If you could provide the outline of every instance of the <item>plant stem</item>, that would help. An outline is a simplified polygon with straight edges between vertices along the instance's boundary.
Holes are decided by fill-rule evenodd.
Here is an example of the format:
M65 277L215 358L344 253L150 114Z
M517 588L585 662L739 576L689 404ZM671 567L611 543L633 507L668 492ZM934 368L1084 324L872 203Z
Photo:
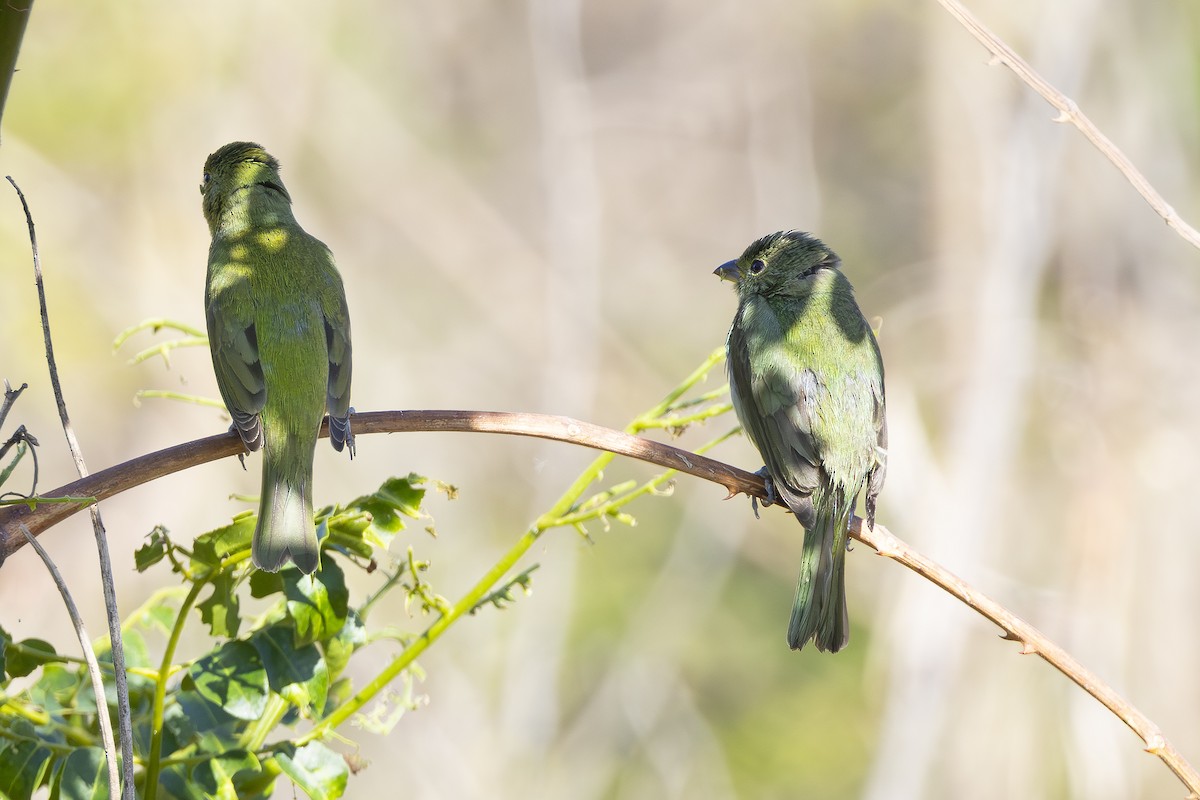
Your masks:
M155 800L159 781L162 743L166 685L171 676L171 670L175 652L189 613L201 591L208 583L207 579L201 578L194 583L182 603L169 637L164 653L156 682L152 710L151 733L151 744L144 785L144 800Z

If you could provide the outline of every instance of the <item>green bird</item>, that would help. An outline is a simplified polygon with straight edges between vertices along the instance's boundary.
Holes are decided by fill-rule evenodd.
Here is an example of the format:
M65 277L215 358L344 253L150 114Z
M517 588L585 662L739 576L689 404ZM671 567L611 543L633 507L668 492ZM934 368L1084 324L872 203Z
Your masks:
M203 212L212 235L204 299L210 348L220 393L247 451L263 449L262 488L252 550L254 564L265 571L278 571L290 558L303 573L312 573L319 565L319 545L313 519L312 484L314 451L323 417L328 409L331 442L338 452L347 446L353 459L354 442L350 424L351 342L349 314L342 282L329 247L305 232L293 217L291 198L280 178L279 163L258 144L235 141L220 148L206 159L201 187Z
M844 582L848 527L859 496L864 491L868 525L873 527L877 498L885 478L887 437L882 359L873 333L857 305L850 283L840 269L840 258L822 242L802 231L773 233L752 243L739 258L719 266L714 273L737 284L738 306L727 340L727 362L733 406L746 434L764 459L769 492L779 497L805 528L802 563L787 635L788 645L797 650L814 638L819 651L837 652L849 642Z

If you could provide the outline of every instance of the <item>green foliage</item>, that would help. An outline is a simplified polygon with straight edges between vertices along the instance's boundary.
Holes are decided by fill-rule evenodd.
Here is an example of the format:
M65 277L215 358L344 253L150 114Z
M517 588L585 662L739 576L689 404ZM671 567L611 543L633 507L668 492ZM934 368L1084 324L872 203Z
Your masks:
M173 541L167 530L156 527L133 556L138 571L168 567L184 584L158 593L126 620L126 647L141 796L168 798L268 798L279 775L285 775L312 798L341 797L350 771L344 758L317 740L299 744L285 732L301 719L313 726L350 697L350 682L340 677L357 650L378 638L398 638L386 631L372 635L365 622L368 605L392 589L419 591L419 603L435 597L425 581L403 575L416 563L411 554L391 571L379 570L372 556L405 528L406 521L429 519L422 509L426 479L413 475L388 480L376 492L319 512L318 522L324 554L322 569L309 577L289 568L277 574L254 571L248 560L254 517L243 513L225 526L198 537L189 549ZM50 643L35 638L16 642L0 628L0 797L26 798L39 786L48 786L57 798L107 797L107 780L90 683L80 660L58 654ZM198 619L213 639L212 650L190 661L175 662L175 651L185 625ZM366 570L380 577L380 590L353 604L344 569ZM253 599L268 606L253 620L242 616L243 605ZM163 650L153 656L146 642L150 633L168 636ZM15 690L13 679L32 678L26 689ZM420 674L414 663L406 670L414 678ZM267 746L268 735L281 739Z
M414 475L388 480L374 492L316 513L322 568L308 577L292 567L275 574L252 569L249 552L255 519L249 512L183 546L158 526L134 554L135 568L174 573L179 583L159 590L123 622L140 796L147 799L268 798L282 775L311 798L343 797L350 774L361 767L353 753L342 754L329 747L347 721L370 734L386 735L406 713L422 705L415 684L425 676L415 660L460 618L489 607L504 609L529 591L537 564L515 567L543 533L560 527L588 534L587 525L637 524L626 509L638 497L668 495L673 471L594 490L614 456L603 452L461 597L453 603L437 593L425 576L429 566L410 543L395 562L379 569L383 554L411 521L420 520L429 534L437 535L423 507L428 488L455 497L454 487ZM0 797L24 798L40 787L48 787L54 800L108 796L96 717L97 703L81 659L59 654L51 644L34 638L16 642L0 628ZM720 362L719 350L668 396L625 428L630 434L659 429L672 433L728 411L720 389L688 399L683 396ZM431 622L420 634L369 625L371 608L380 598L397 590ZM356 687L344 672L359 649L382 640L397 642L403 649L375 677ZM198 621L211 639L211 649L188 661L175 655L185 626ZM347 586L346 571L359 570L379 581L367 597L356 598ZM111 659L100 645L101 665L111 674ZM728 432L698 450L702 452L728 436ZM166 640L157 652L147 642Z

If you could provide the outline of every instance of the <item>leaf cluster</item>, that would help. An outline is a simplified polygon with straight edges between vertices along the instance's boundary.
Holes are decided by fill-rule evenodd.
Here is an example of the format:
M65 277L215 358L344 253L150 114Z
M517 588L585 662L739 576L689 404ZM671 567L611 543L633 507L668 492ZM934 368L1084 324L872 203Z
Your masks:
M253 513L240 514L227 525L199 536L189 548L177 543L164 528L156 528L134 556L138 571L169 567L183 582L158 592L123 622L140 796L148 798L267 798L280 775L285 775L312 798L335 798L343 795L355 755L341 755L321 740L331 731L322 724L355 693L346 668L358 650L380 639L408 644L411 634L367 625L373 603L397 588L426 609L443 603L420 573L427 567L412 552L387 571L375 561L410 520L429 520L422 507L428 481L418 475L389 479L373 493L317 512L317 525L323 553L321 570L307 577L292 567L275 574L252 569L249 556L255 520ZM0 628L0 796L21 798L47 786L51 798L107 798L108 788L97 720L97 701L81 659L59 654L50 643L36 638L17 641ZM407 709L418 706L411 687L422 674L413 662L400 675L406 691L379 693L384 706L354 720L371 730L385 733ZM210 649L191 659L175 660L186 625L200 622ZM348 570L361 570L380 579L378 589L354 603L345 578ZM101 647L102 667L111 672L110 654ZM104 706L115 706L115 697L105 697ZM262 609L251 617L245 609Z

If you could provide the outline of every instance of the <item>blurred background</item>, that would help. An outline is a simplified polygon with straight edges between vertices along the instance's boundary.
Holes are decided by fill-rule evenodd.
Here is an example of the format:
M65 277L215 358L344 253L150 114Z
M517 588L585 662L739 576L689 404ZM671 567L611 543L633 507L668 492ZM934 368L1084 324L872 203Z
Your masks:
M129 367L127 357L156 340L146 333L114 356L113 336L147 317L168 317L201 327L207 239L197 188L205 155L232 139L258 140L281 160L299 221L337 254L353 314L357 409L461 408L548 411L618 427L656 401L724 340L735 298L710 272L760 235L785 228L812 230L841 254L866 316L882 318L892 451L878 518L891 530L1047 632L1134 702L1195 762L1200 760L1199 540L1186 494L1199 477L1200 255L1166 227L1109 163L934 4L533 0L525 2L43 3L34 6L5 115L0 169L18 179L35 213L61 376L77 434L92 471L227 427L216 410L164 400L132 401L142 387L217 395L206 350ZM535 550L534 593L508 610L466 618L423 658L425 704L385 737L350 729L370 767L352 779L350 797L402 791L406 798L1144 798L1182 795L1179 784L1130 731L1079 690L937 589L859 545L848 558L852 646L837 657L788 650L783 640L800 552L800 528L773 509L756 522L744 498L724 503L721 487L684 477L671 497L634 505L637 527L549 534ZM972 9L1097 122L1187 220L1200 221L1198 133L1200 7L1178 3L973 0ZM438 539L414 527L393 548L417 547L437 591L454 599L469 587L592 457L582 449L503 437L416 434L363 437L354 463L319 448L316 503L348 500L410 470L458 485L458 500L430 495ZM259 459L216 462L132 491L103 505L125 614L170 579L164 569L136 575L131 553L158 522L182 539L225 523L258 488ZM24 219L14 193L0 186L0 377L31 384L8 419L39 436L42 492L74 479L46 375ZM39 635L70 651L70 626L49 578L28 547L0 569L0 624L16 637ZM94 635L105 627L89 522L80 514L40 539L62 565ZM739 437L714 455L751 470L762 462ZM429 624L396 601L385 621L416 631ZM609 482L654 474L646 464L615 462ZM734 424L727 416L682 439L692 447ZM363 678L389 659L382 644L356 666ZM27 489L28 469L4 489Z

